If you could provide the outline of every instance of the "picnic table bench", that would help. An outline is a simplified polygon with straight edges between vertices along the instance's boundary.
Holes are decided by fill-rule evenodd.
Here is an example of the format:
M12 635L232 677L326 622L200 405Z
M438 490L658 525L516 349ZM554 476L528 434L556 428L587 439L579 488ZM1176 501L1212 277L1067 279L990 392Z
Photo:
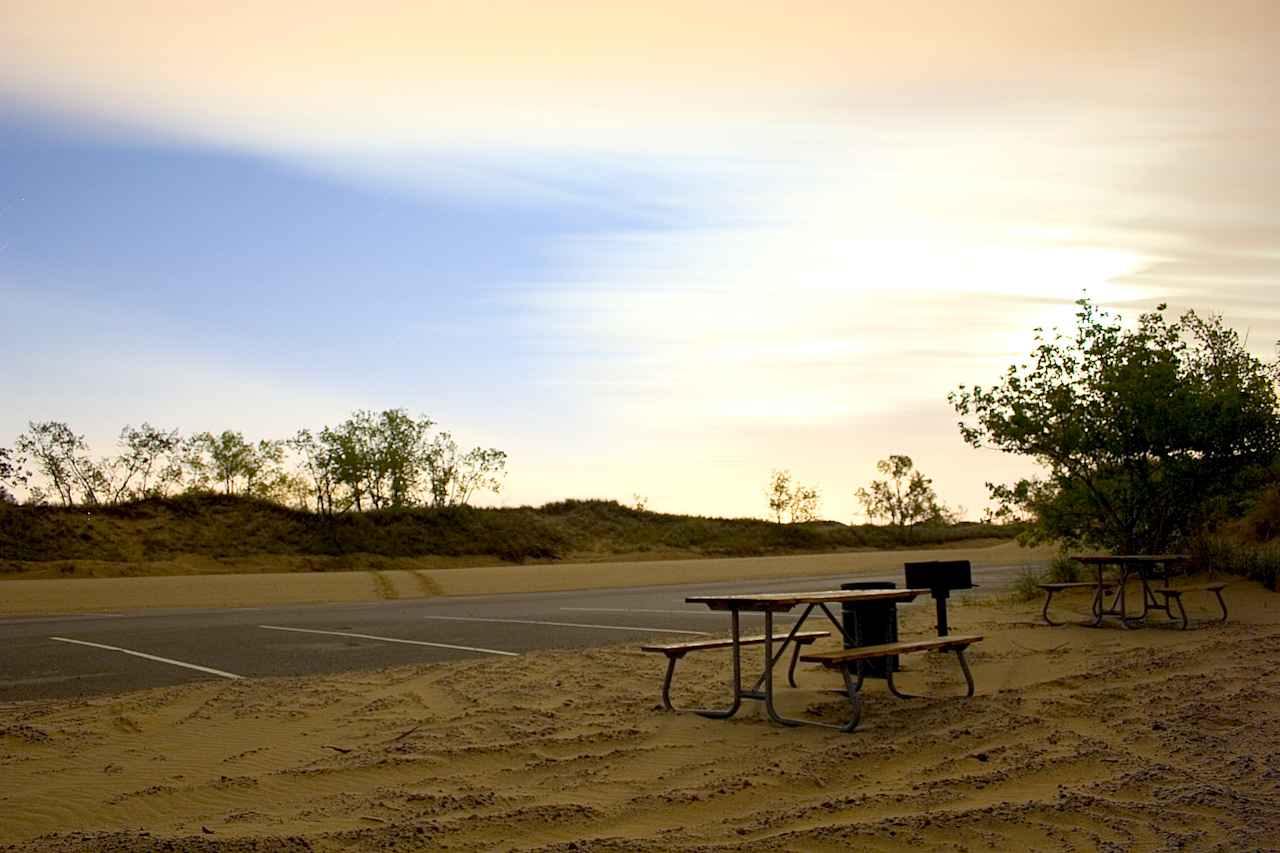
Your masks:
M1151 590L1156 595L1162 596L1165 600L1165 605L1167 609L1171 602L1176 604L1182 620L1182 628L1186 629L1189 624L1188 616L1182 602L1183 594L1189 592L1212 592L1216 597L1221 609L1221 617L1215 621L1226 622L1228 615L1227 608L1221 592L1229 585L1224 582L1216 582L1199 586L1176 588L1164 588Z
M827 652L815 652L802 655L800 661L819 663L826 667L839 670L844 680L846 693L852 707L851 720L839 728L845 732L852 732L859 723L861 716L860 690L864 681L866 662L897 655L936 650L954 652L964 675L967 687L966 698L973 696L975 691L974 679L963 653L968 646L983 639L980 635L949 635L943 637L858 647ZM885 676L888 689L897 698L922 698L900 691L894 681L893 670L889 666Z
M1073 589L1096 589L1092 604L1092 611L1096 619L1102 611L1102 596L1114 589L1114 584L1104 582L1100 584L1092 582L1062 582L1060 583L1044 583L1038 584L1039 588L1047 593L1042 612L1043 621L1052 626L1058 626L1066 623L1053 621L1049 616L1049 607L1053 597L1058 592Z
M662 688L662 703L667 710L680 711L690 711L705 714L709 713L704 709L675 708L670 698L670 690L677 662L689 652L734 647L735 639L731 638L705 640L657 645L646 645L641 647L642 651L666 654L668 661L668 665ZM788 671L788 681L792 687L796 687L794 673L801 647L812 643L818 639L830 636L828 631L812 631L793 634L790 641L795 645ZM766 643L765 635L756 636L736 638L738 645L753 645ZM773 636L772 641L783 641L787 639L787 635ZM711 711L712 716L719 712Z

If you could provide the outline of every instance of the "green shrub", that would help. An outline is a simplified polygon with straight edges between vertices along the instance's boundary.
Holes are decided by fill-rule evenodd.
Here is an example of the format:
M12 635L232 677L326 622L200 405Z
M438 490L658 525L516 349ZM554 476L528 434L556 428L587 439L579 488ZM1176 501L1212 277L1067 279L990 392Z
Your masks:
M1271 590L1280 591L1280 543L1256 545L1238 543L1221 537L1205 537L1193 544L1192 553L1195 567L1202 571L1243 576L1258 581Z
M1079 582L1081 574L1081 563L1069 557L1066 553L1061 552L1050 561L1048 569L1048 582L1055 583L1074 583Z
M1041 575L1034 567L1028 566L1023 568L1013 583L1012 594L1014 599L1018 601L1029 601L1043 594L1039 586L1042 581Z

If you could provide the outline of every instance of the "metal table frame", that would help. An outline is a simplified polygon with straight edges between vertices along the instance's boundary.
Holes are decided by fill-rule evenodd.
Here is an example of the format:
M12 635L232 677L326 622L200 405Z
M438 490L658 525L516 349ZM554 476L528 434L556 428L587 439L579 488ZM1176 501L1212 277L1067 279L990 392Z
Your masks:
M736 715L744 699L763 701L770 720L785 726L811 725L840 730L845 726L786 717L777 710L774 699L774 666L781 660L794 637L814 610L819 609L851 645L854 641L845 631L842 622L835 617L827 605L867 601L910 602L920 595L930 594L928 589L888 590L835 590L793 593L779 593L713 596L693 596L685 599L687 603L702 603L714 611L728 611L731 617L732 635L733 700L730 706L720 709L689 709L703 716L715 719L726 719ZM741 611L762 612L764 616L764 653L762 673L750 690L744 690L742 684L740 615ZM787 613L802 603L806 607L775 653L773 639L773 617L775 613ZM846 673L846 688L854 689Z
M1161 580L1165 589L1169 588L1170 566L1188 561L1190 556L1182 554L1161 554L1157 555L1102 555L1074 556L1070 558L1096 569L1097 577L1093 608L1094 620L1085 624L1098 628L1108 616L1118 617L1125 628L1135 627L1135 623L1145 622L1151 611L1163 611L1168 619L1174 619L1167 597L1162 605L1151 590L1151 580ZM1135 576L1139 579L1141 611L1131 616L1127 610L1126 587L1129 580ZM1115 566L1120 573L1114 584L1116 590L1109 606L1105 602L1105 587L1112 585L1105 582L1104 573L1107 566Z

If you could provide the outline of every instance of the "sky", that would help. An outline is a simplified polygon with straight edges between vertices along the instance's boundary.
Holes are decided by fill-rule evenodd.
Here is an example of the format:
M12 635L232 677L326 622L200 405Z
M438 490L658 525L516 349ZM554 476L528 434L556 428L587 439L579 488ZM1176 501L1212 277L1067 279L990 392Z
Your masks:
M1222 314L1259 356L1274 357L1280 322L1280 8L1273 0L775 2L433 2L0 0L0 446L10 445L29 420L65 420L105 454L122 425L143 423L275 438L341 421L354 409L403 407L429 416L467 445L497 446L511 454L506 489L480 502L519 506L569 497L646 498L652 510L734 516L766 516L764 488L773 468L820 489L824 518L862 521L854 491L876 477L876 460L903 452L933 481L942 500L976 518L986 505L985 480L1006 481L1035 471L1027 461L965 446L945 396L960 384L990 384L1031 350L1034 327L1068 326L1081 293L1130 318L1161 303Z

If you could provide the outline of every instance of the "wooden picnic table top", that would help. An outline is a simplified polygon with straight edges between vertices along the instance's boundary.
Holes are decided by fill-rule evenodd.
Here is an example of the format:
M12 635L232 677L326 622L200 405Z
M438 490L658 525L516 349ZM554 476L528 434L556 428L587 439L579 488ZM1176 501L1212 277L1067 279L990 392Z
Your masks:
M1086 564L1106 564L1129 563L1134 564L1171 562L1189 560L1191 555L1183 554L1158 554L1156 555L1072 555L1070 559Z
M699 603L707 605L711 610L733 610L786 612L800 604L818 604L863 601L884 601L889 602L910 601L921 595L931 594L929 589L886 589L882 590L828 590L782 593L765 593L716 596L712 595L692 596L685 599L686 603Z

